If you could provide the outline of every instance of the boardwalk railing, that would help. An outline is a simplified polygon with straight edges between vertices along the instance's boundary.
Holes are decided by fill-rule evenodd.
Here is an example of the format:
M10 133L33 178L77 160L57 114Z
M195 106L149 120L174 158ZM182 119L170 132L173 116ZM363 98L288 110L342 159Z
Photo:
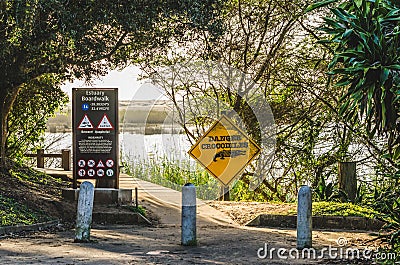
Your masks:
M68 171L70 170L71 158L70 160L71 155L71 151L68 149L63 149L61 154L46 154L44 153L44 149L38 149L36 154L25 154L26 157L36 157L37 159L37 167L40 168L44 168L44 158L61 158L61 165L64 170Z

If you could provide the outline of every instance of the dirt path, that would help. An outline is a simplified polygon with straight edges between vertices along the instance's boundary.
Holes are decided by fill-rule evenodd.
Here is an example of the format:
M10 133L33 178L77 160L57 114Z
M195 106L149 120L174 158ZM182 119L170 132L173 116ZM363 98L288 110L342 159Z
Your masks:
M153 264L297 264L341 264L348 263L339 260L331 261L327 259L279 259L275 253L272 259L268 257L264 259L258 257L256 252L267 244L269 251L273 248L284 248L288 249L296 247L296 230L288 230L261 228L251 228L238 225L223 213L203 203L198 208L198 247L184 247L180 245L180 193L146 182L135 180L140 190L140 202L159 217L159 223L153 227L131 226L95 226L92 230L91 237L95 242L83 244L73 243L74 233L73 229L50 233L46 232L36 233L25 237L9 238L0 239L0 264L7 264ZM366 233L324 232L316 231L312 234L314 247L318 250L328 246L337 247L336 240L341 237L346 239L347 243L346 247L355 246L363 248L372 237ZM358 264L369 264L365 260Z
M145 181L135 178L133 181L133 185L139 187L139 196L140 204L142 205L158 216L161 224L176 225L180 225L181 221L181 204L182 196L180 192L167 188ZM209 225L213 226L217 225L232 226L238 226L228 215L210 206L206 203L198 199L197 202L197 223L202 226Z
M236 228L217 226L204 226L198 228L199 245L195 247L180 247L180 227L172 225L161 225L157 227L119 226L97 227L92 230L92 238L96 242L84 244L73 243L73 230L55 233L39 233L23 238L9 238L0 240L0 257L1 264L311 264L315 263L332 264L326 260L280 260L275 256L273 260L269 259L261 259L257 257L257 250L267 243L269 247L281 247L288 248L295 247L295 231L289 230ZM361 246L369 236L362 233L351 233L317 232L313 235L315 247L319 249L330 244L336 246L335 240L340 236L346 237L350 244Z
M210 201L206 203L212 207L225 214L237 223L241 225L244 225L251 221L261 214L278 214L287 215L289 212L296 213L297 209L295 204L283 203L270 203L248 202L222 201Z

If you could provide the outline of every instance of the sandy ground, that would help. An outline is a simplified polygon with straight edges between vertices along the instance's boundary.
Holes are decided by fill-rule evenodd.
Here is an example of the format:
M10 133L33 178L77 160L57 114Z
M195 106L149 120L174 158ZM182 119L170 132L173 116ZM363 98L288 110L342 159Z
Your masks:
M131 184L128 178L125 186L135 185L139 187L139 198L141 203L157 220L153 226L94 226L91 232L92 243L73 243L74 235L74 229L56 229L52 231L46 231L20 236L0 238L0 264L155 264L314 264L374 264L366 260L352 260L330 259L326 252L322 258L300 259L286 259L278 258L277 251L272 249L284 248L288 251L296 247L296 231L268 228L256 228L243 226L232 220L226 213L232 212L229 207L237 208L236 213L244 212L232 217L241 223L255 213L250 214L255 206L250 203L240 206L232 204L225 207L221 204L214 208L205 203L198 204L197 213L197 235L198 245L194 247L181 247L180 208L181 193L149 183L138 180ZM358 233L338 231L313 231L313 246L319 255L324 247L330 246L338 248L337 239L345 242L343 248L356 247L363 249L367 246L371 248L379 245L375 242L370 242L374 237L369 232ZM265 245L269 253L274 252L271 259L268 254L265 258L259 258L258 253L263 256ZM287 251L283 256L289 256Z
M74 231L69 230L52 233L42 232L19 238L7 238L0 240L0 264L153 264L346 264L351 262L337 260L321 259L294 259L286 260L277 258L276 252L273 259L268 258L262 259L257 256L258 249L268 244L268 249L275 248L294 248L296 244L295 230L283 230L260 228L239 228L224 226L204 226L198 227L198 247L184 247L180 245L180 227L173 225L158 225L157 227L119 226L95 227L92 231L91 237L94 242L90 243L73 243ZM313 232L314 248L319 250L328 245L337 246L336 240L340 237L346 238L348 246L357 246L362 248L371 237L366 233ZM360 264L370 264L364 260Z
M296 205L292 204L288 204L280 203L282 204L272 203L248 202L219 201L208 201L207 204L230 217L232 220L241 225L245 225L246 224L261 214L279 214L286 215L290 212L297 212Z

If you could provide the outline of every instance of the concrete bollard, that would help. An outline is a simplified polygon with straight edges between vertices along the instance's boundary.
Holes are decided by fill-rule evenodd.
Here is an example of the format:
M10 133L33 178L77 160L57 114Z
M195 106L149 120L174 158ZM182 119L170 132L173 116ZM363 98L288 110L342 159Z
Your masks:
M311 190L309 186L304 185L300 187L298 194L297 220L297 249L312 248L312 199Z
M196 189L194 185L189 183L182 186L182 208L181 231L181 239L182 245L187 246L193 246L197 245L196 232Z
M85 181L80 185L80 189L79 193L77 211L77 216L75 234L75 238L74 242L90 242L90 233L92 218L93 205L94 197L94 186L92 183Z

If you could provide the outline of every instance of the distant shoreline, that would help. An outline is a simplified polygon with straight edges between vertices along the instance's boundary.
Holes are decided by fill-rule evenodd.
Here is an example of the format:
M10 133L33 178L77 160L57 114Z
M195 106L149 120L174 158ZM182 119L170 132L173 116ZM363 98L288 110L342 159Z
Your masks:
M119 101L119 114L120 132L126 132L150 134L173 133L183 133L182 129L178 128L171 118L172 110L170 101L137 100L135 101ZM68 104L65 109L64 109L48 120L46 132L51 133L72 133L72 105Z
M128 125L124 124L120 124L119 132L122 133L145 134L143 135L166 134L184 134L184 130L180 127L175 124L169 123L159 123L155 124L143 123L131 123ZM58 126L60 127L50 125L46 130L46 133L72 133L72 128L66 128L63 126Z

